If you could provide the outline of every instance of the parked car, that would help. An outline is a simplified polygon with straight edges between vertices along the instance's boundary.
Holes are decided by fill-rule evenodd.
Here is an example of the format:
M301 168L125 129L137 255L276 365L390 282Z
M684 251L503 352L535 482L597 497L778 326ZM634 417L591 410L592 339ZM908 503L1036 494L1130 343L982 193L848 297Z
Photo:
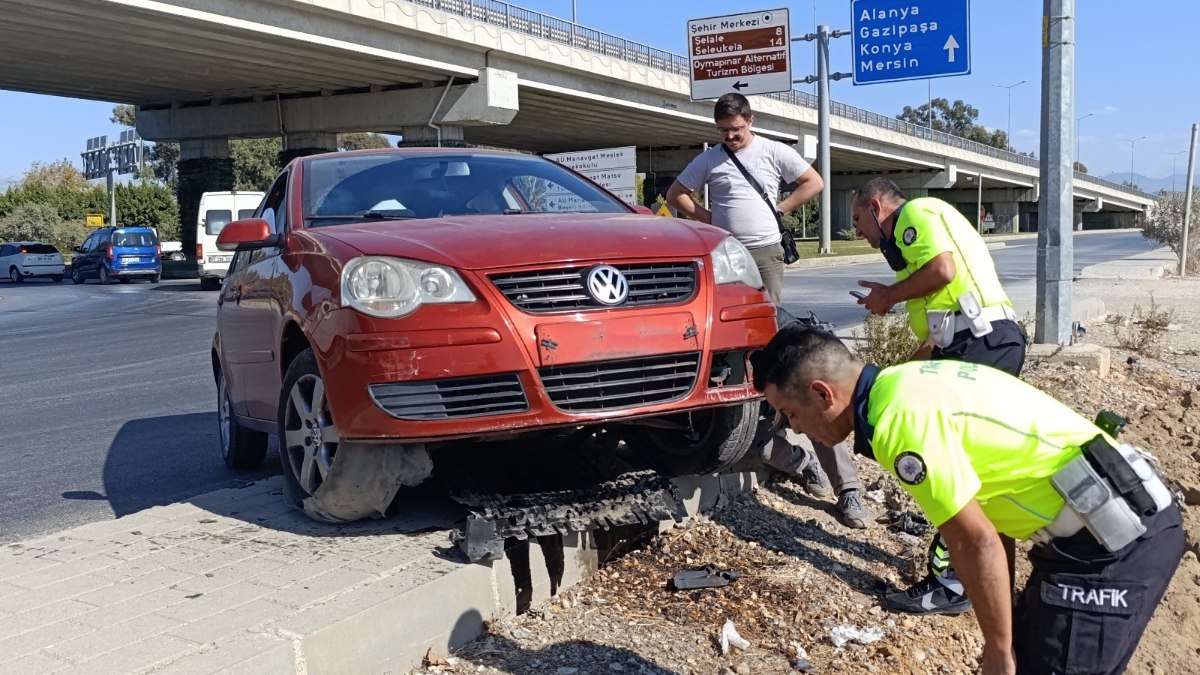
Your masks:
M269 433L279 437L286 499L315 518L335 522L381 515L402 485L415 486L432 473L431 448L452 450L461 442L575 431L619 434L631 451L666 473L699 474L724 468L744 456L754 435L759 407L751 382L748 353L764 345L776 331L775 312L748 251L725 231L699 223L649 216L567 168L540 157L495 151L435 148L407 148L322 154L295 159L280 174L253 218L230 223L219 235L217 247L235 253L219 298L211 361L217 389L221 450L230 467L256 466L264 460Z
M27 278L45 277L55 282L63 281L65 270L63 257L56 247L48 243L33 241L19 241L0 244L0 270L4 271L13 283L23 282Z
M130 226L126 227L101 227L87 237L82 245L76 248L71 267L71 278L74 283L83 284L87 279L96 278L103 284L109 284L115 280L125 283L137 278L143 278L157 284L161 277L161 249L155 231L150 227Z

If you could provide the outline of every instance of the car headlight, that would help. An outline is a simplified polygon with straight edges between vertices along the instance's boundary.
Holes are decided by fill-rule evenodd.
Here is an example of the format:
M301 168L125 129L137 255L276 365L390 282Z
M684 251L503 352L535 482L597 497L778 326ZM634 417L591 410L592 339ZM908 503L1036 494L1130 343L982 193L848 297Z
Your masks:
M343 268L341 276L342 297L345 304L362 313L381 318L397 318L412 313L423 304L474 302L476 298L454 269L419 261L377 256L364 256L353 259Z
M727 237L716 247L711 252L715 280L716 284L741 283L756 289L761 289L764 285L756 264L747 248L733 237Z

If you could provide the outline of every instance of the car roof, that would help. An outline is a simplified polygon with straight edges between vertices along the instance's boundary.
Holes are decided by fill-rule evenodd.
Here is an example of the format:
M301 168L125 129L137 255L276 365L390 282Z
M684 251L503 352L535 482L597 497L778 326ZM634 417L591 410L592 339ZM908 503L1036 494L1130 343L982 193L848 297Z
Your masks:
M5 245L21 245L32 244L53 245L49 242L43 241L22 240L18 241L0 242Z

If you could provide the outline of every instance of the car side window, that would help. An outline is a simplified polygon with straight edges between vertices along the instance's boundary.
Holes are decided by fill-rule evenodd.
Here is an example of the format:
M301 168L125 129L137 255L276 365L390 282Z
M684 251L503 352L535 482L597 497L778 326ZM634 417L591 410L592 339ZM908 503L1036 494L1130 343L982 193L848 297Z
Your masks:
M261 213L259 217L267 221L273 233L286 232L286 216L285 199L288 174L284 172L272 186L263 203Z
M6 257L12 255L12 246L8 245L2 245L0 248L0 257Z

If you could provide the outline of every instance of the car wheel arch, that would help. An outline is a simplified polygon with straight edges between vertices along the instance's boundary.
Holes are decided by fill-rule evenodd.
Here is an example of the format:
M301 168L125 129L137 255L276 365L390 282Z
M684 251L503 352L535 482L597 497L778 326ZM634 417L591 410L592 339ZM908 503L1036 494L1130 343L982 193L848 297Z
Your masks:
M280 350L280 382L284 378L292 362L302 353L312 346L304 332L296 322L290 321L285 325L282 335Z

